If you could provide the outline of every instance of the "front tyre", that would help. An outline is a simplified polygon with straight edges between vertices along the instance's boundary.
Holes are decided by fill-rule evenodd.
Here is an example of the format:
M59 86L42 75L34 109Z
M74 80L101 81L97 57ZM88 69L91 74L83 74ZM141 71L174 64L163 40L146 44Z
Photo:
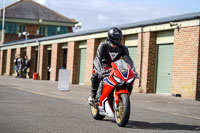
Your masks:
M115 111L114 112L115 120L118 126L123 127L125 127L129 120L130 114L130 102L129 95L127 94L120 94L119 97L119 102L117 106L115 101L114 103L114 107Z
M99 114L99 112L98 108L95 107L90 105L90 111L93 118L97 120L102 120L106 117L104 116Z

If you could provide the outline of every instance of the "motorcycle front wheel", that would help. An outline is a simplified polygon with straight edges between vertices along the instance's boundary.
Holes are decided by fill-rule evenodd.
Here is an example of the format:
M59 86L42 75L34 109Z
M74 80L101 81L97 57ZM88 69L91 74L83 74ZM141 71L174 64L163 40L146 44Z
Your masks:
M97 120L102 120L106 117L104 116L99 114L99 112L98 108L94 107L95 106L90 105L90 111L93 118Z
M119 101L118 105L116 105L115 101L113 105L115 109L114 113L115 119L115 120L118 126L123 127L125 127L129 120L130 114L130 102L129 95L127 94L120 94L119 97Z

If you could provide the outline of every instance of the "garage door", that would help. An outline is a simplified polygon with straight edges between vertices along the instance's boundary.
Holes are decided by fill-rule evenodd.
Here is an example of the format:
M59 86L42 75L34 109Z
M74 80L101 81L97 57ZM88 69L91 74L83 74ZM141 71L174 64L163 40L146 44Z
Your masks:
M138 35L136 34L132 35L129 35L125 36L125 46L127 46L129 51L129 53L131 57L134 62L135 66L137 63L137 49L138 39Z
M170 93L171 91L172 74L172 66L173 50L173 44L167 44L163 45L164 44L160 45L157 45L158 50L157 63L157 75L156 80L157 78L156 83L156 92L159 93Z
M85 65L86 61L86 48L81 48L80 51L80 55L79 70L79 84L84 84L85 80L85 67L86 63Z
M130 56L132 59L134 63L134 64L136 68L137 62L137 46L132 46L134 47L128 47L129 52Z
M128 47L129 53L130 56L134 63L135 67L136 70L137 60L137 46L131 46L133 47ZM135 90L135 83L134 86L133 90Z

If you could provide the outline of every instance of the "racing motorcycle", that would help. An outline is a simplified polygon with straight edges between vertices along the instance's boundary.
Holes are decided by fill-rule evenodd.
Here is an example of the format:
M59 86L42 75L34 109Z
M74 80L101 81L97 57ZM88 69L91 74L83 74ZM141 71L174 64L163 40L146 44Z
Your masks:
M111 63L112 67L109 76L103 78L102 83L103 87L102 92L100 86L97 93L97 97L98 101L96 103L92 104L90 102L90 111L93 118L97 120L102 120L106 117L104 116L114 117L116 122L118 126L123 127L128 123L130 114L130 97L133 87L134 82L136 78L136 76L130 66L122 59L116 61Z

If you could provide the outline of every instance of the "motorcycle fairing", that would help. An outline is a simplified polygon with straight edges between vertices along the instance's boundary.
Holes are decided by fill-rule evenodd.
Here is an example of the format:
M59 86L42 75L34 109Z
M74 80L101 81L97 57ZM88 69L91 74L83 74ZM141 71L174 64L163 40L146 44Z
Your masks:
M112 83L108 78L104 78L104 83L113 87L114 86L116 85Z
M102 92L102 94L99 99L99 106L102 106L102 101L105 99L118 83L113 79L112 75L122 79L126 82L128 79L133 77L134 76L133 72L128 69L132 69L130 67L124 60L120 59L121 60L116 61L111 64L112 66L112 70L109 77L104 78L104 86ZM126 73L121 71L125 69L127 74L124 74Z
M124 62L126 61L123 60L119 60L115 62L114 62L111 64L114 71L112 71L112 74L117 77L125 81L125 82L129 79L133 77L134 77L134 75L133 71L130 71L131 69L130 65Z
M109 103L107 98L105 99L104 100L102 103L103 106L99 107L99 113L102 115L111 116L109 117L114 117L114 113Z
M104 85L101 97L99 99L99 106L102 106L102 101L106 98L107 98L110 93L114 88L114 86L117 84L113 82L112 83L110 77L106 77L105 79L104 77Z
M134 77L134 75L133 71L129 71L131 70L131 67L122 60L118 60L118 61L112 63L112 69L110 73L110 76L103 79L104 86L103 87L102 94L99 99L99 112L102 116L103 115L114 117L113 107L110 106L112 105L108 102L113 102L108 100L108 97L111 92L112 91L113 91L115 87L119 85L115 79L113 77L115 76L125 81L124 83L125 85L127 80L128 81L129 79ZM119 101L119 95L122 94L126 93L130 95L129 91L128 90L124 88L125 89L117 89L114 91L114 95L113 95L116 105L118 105Z

